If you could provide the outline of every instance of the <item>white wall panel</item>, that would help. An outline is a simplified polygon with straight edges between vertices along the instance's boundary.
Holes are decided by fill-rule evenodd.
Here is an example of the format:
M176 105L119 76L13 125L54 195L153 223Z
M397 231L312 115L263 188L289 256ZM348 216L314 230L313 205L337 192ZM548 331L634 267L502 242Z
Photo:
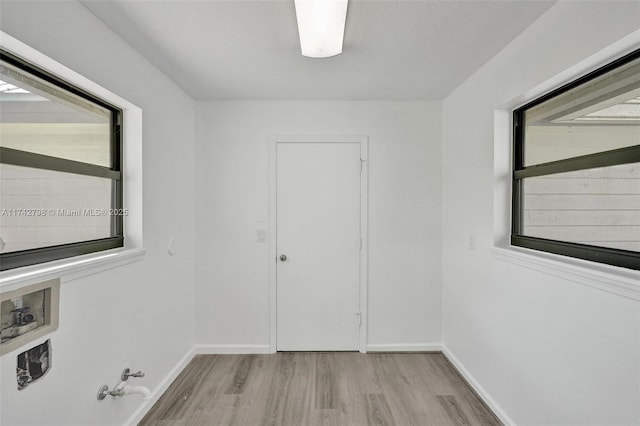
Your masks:
M268 157L269 137L278 135L367 135L369 139L369 344L422 347L428 344L440 342L440 103L418 102L258 102L221 101L197 103L197 119L198 265L198 343L208 345L269 345L269 262L266 244L256 242L256 230L268 223Z
M136 396L99 402L96 398L97 389L101 384L115 385L124 367L146 370L147 376L136 383L155 389L194 345L195 335L194 121L194 103L190 98L79 3L74 1L2 1L0 29L141 108L143 112L143 171L144 243L147 253L141 261L61 284L59 328L49 336L52 342L52 366L47 375L24 390L18 392L15 379L16 355L26 347L6 354L1 357L0 422L4 425L115 425L125 423L144 401ZM175 256L169 256L166 246L170 237L175 237L179 249Z
M512 422L524 425L616 425L640 423L640 308L638 301L582 284L581 278L564 279L534 269L534 265L510 264L493 256L494 236L503 234L504 229L494 229L494 215L500 215L508 202L497 201L494 212L494 191L504 171L494 174L494 138L511 134L508 121L493 120L495 111L520 106L542 92L540 86L553 79L560 85L572 77L561 74L640 28L640 4L636 2L559 2L443 101L443 342ZM564 208L590 208L594 206L593 196L569 199L563 194L549 196ZM636 196L598 195L605 204L636 209L640 200ZM508 141L497 147L496 167L510 160ZM475 251L469 248L470 235L477 241ZM508 226L501 216L495 222L497 227ZM495 130L494 122L508 127Z

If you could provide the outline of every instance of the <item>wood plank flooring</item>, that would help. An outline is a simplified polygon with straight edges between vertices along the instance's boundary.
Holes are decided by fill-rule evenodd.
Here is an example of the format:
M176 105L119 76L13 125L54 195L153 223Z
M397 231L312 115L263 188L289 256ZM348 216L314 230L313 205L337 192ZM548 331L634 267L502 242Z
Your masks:
M498 420L469 387L443 355L438 353L374 353L364 354L353 352L282 352L268 355L197 355L187 366L139 424L163 426L236 425L242 426L317 425L379 426L466 425L501 425Z

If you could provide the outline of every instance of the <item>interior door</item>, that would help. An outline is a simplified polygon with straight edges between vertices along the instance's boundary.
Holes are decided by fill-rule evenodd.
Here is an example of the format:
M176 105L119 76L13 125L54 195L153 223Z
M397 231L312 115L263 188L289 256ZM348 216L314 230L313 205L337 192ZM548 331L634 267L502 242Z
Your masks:
M360 179L361 167L359 143L278 143L276 148L277 186L276 204L277 226L277 350L358 350L360 318L359 308L360 252L361 247L360 222Z

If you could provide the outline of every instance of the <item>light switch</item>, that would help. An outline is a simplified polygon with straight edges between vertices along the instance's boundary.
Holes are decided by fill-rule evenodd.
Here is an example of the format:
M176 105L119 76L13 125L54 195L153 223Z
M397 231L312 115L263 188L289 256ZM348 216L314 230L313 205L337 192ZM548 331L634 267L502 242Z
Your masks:
M257 232L257 242L263 242L261 243L267 242L267 233L265 229L258 229Z

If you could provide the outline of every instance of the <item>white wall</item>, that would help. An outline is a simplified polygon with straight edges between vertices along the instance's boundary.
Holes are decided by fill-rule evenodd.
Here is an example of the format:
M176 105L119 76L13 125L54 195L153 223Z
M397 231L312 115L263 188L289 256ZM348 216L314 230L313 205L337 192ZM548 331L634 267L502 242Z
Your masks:
M440 342L440 129L441 115L439 103L417 102L284 102L223 101L198 103L196 108L197 162L197 245L198 343L220 349L220 345L245 345L265 349L269 344L268 244L256 242L257 222L268 223L268 142L271 135L363 134L369 137L369 344L404 344L421 345Z
M0 29L142 108L143 112L144 226L144 247L148 250L142 261L62 284L60 298L60 328L52 334L52 368L46 376L22 391L17 391L15 379L16 356L19 350L3 355L1 361L0 423L4 425L64 425L123 424L143 402L139 397L133 397L97 402L96 391L101 384L115 385L123 368L146 369L147 377L137 382L155 388L195 343L194 123L194 104L192 100L77 2L2 2ZM172 257L167 254L167 242L173 235L180 251Z
M492 255L494 239L494 183L494 110L513 106L513 99L527 100L521 95L533 92L534 88L640 28L640 2L559 2L449 96L443 103L443 322L443 342L514 423L525 425L639 424L640 419L640 309L637 301L583 285L579 278L572 281L499 260ZM477 250L467 249L470 235L476 236Z

